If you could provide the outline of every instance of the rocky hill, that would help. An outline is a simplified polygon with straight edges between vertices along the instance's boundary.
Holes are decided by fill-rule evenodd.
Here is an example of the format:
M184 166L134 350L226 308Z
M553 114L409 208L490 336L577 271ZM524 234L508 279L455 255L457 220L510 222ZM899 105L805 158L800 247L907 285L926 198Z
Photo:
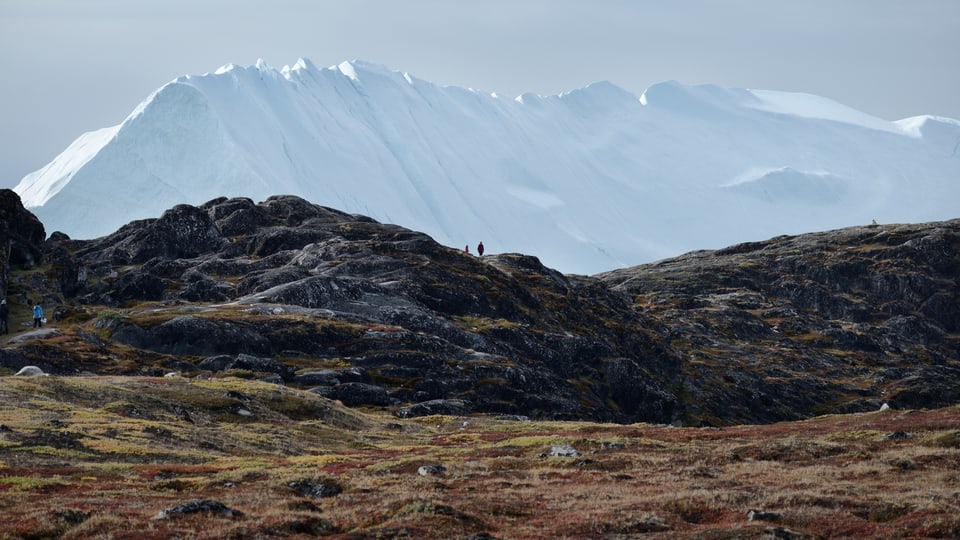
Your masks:
M720 425L798 419L823 413L877 410L884 402L896 407L939 407L960 402L960 220L919 225L879 225L744 244L593 276L561 275L530 255L500 254L479 258L439 244L426 235L313 204L295 197L277 196L257 204L248 199L216 199L198 207L179 205L158 218L133 222L107 237L79 242L56 232L42 244L18 238L21 252L41 251L42 259L13 259L8 291L17 330L30 300L42 299L52 323L42 331L18 332L0 350L0 363L10 370L31 364L57 374L239 376L304 388L351 406L381 407L401 417L482 412L556 419Z

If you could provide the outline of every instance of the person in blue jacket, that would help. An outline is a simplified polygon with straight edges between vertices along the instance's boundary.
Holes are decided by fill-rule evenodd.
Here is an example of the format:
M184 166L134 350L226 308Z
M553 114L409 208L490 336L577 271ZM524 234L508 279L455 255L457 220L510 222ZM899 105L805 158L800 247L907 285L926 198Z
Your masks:
M43 310L39 303L38 303L33 306L34 326L35 328L42 327L43 314Z

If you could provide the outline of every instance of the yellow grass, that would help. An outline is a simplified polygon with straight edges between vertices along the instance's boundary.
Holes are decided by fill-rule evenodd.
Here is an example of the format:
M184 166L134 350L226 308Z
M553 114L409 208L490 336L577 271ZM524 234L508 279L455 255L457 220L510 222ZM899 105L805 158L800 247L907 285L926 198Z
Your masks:
M812 538L958 537L960 529L960 453L957 443L960 407L931 411L904 411L821 417L802 422L717 429L565 422L511 422L483 416L395 419L383 413L355 412L308 393L243 380L169 381L161 379L96 377L64 379L31 380L0 379L0 419L11 431L0 432L0 538L116 538L136 534L138 538L312 537L349 538L460 538L483 532L502 538L756 538L789 532ZM245 515L237 519L203 514L151 521L159 511L198 498L215 500ZM243 392L259 420L231 420L221 412L226 391ZM301 480L335 483L343 492L330 498L312 499L298 494L289 484ZM570 444L582 454L577 458L542 457L555 444ZM195 423L186 422L163 408L174 402L187 409ZM777 513L776 521L748 521L750 508ZM434 464L445 466L444 474L420 476L419 467ZM300 420L292 405L315 412L316 418ZM149 414L153 419L125 417L131 407ZM910 438L891 438L888 434L903 431Z

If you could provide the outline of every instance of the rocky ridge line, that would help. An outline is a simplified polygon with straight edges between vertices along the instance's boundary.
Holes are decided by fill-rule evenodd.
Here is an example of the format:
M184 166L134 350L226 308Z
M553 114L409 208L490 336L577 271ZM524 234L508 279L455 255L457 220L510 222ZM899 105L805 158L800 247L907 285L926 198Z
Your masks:
M56 304L62 338L21 340L1 353L3 365L34 364L52 373L163 374L173 370L188 376L229 372L307 388L352 406L387 407L399 415L492 413L543 418L706 425L779 421L823 413L871 410L886 402L905 407L938 407L959 402L960 220L931 224L864 227L743 244L593 276L561 275L526 254L499 254L478 258L438 244L423 234L312 204L296 197L277 196L257 204L248 199L216 199L198 207L179 205L155 219L132 222L108 237L78 242L55 232L43 245L43 265L25 266L13 287L20 295L44 293L48 304Z

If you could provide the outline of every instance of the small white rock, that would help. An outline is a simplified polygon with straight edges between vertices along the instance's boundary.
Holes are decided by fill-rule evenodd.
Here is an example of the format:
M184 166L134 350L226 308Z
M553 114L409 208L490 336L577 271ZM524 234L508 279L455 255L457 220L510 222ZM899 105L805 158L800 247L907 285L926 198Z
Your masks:
M432 465L428 465L419 467L418 472L419 476L440 475L446 473L446 469L444 466L437 464Z
M580 453L570 445L553 445L550 450L549 455L553 456L562 457L579 457Z
M35 366L25 366L14 375L19 376L46 376L48 375L39 368Z

